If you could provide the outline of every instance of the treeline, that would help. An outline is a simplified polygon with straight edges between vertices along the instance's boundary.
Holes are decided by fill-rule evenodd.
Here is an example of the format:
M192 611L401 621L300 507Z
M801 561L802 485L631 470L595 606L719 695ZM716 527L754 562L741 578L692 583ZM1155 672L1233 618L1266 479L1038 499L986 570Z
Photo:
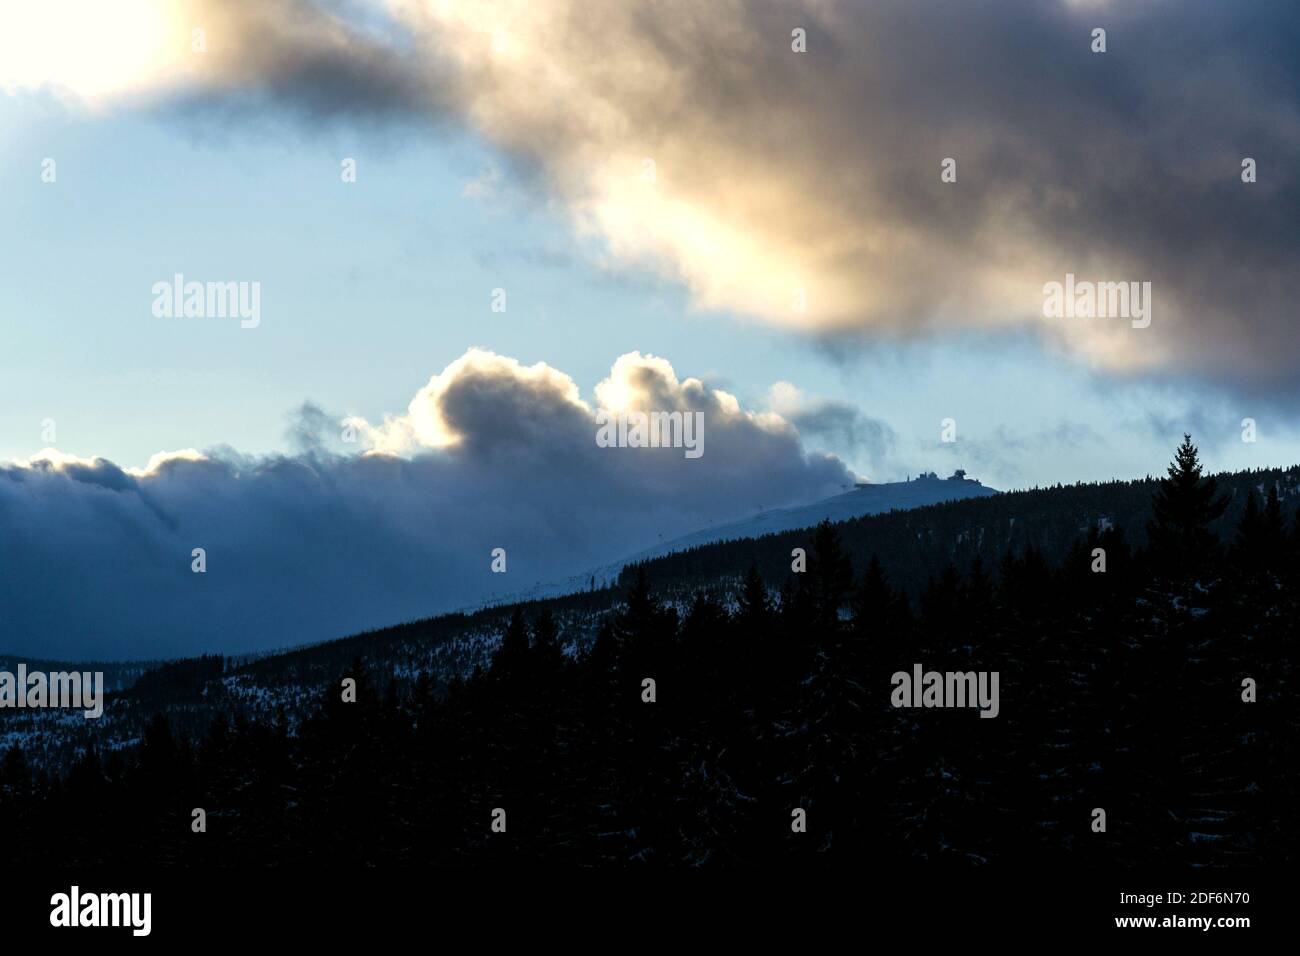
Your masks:
M1202 473L1189 440L1158 485L1139 547L1118 528L1091 531L1051 558L1036 547L939 571L911 599L874 560L856 563L834 526L816 528L805 572L772 580L752 566L732 603L702 591L682 613L660 601L644 573L632 582L621 610L606 620L589 652L570 660L549 608L513 613L491 666L444 689L424 677L407 689L357 660L339 669L313 716L292 734L282 721L215 720L195 744L159 715L133 754L87 752L65 780L33 779L16 749L0 761L0 858L7 862L242 864L527 866L537 864L688 866L814 865L895 862L1244 865L1296 863L1297 727L1294 623L1300 606L1300 528L1275 491L1243 502L1236 525L1219 534L1229 502ZM986 720L973 708L895 709L890 676L916 664L927 670L999 672L999 715ZM193 832L193 809L205 810L206 833ZM1105 832L1093 829L1096 809L1105 811Z
M859 518L838 525L846 550L861 564L875 556L888 569L894 585L916 599L928 581L950 563L965 571L977 559L992 569L1008 551L1020 554L1035 548L1056 564L1066 555L1074 542L1094 528L1115 527L1127 530L1131 546L1143 547L1158 480L1150 479L1058 485ZM780 581L788 571L792 548L809 546L810 530L798 530L752 539L712 543L624 568L619 584L626 589L643 567L656 589L689 590L698 582L728 575L738 580L752 564L769 580ZM1218 487L1228 498L1227 508L1211 523L1210 531L1229 539L1241 518L1251 491L1262 497L1272 489L1292 508L1300 495L1300 466L1283 469L1257 469L1215 476Z

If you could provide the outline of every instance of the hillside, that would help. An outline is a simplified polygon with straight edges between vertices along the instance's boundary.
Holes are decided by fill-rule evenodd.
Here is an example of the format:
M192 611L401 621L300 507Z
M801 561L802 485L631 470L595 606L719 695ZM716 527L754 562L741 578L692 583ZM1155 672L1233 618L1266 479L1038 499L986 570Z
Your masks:
M590 647L602 623L618 608L637 571L643 570L663 601L685 614L696 590L704 589L729 606L748 567L756 566L774 594L790 576L790 549L811 547L813 528L803 527L740 540L718 541L628 564L613 585L445 615L247 659L226 658L215 671L178 662L147 665L64 664L78 670L106 670L110 689L104 717L93 727L55 712L0 710L0 751L19 744L35 766L63 769L91 741L105 751L128 750L140 742L147 719L159 710L172 714L177 732L197 739L216 712L238 715L255 722L282 719L293 729L318 701L320 690L359 659L399 691L411 688L422 675L440 687L467 678L490 663L510 614L520 608L531 618L549 608L557 620L564 653L574 658ZM1155 479L997 493L971 482L925 480L859 489L793 512L808 515L835 501L848 512L887 500L900 503L899 486L916 485L915 502L955 486L972 497L901 511L861 515L836 526L856 574L875 556L893 585L914 602L951 567L964 572L978 559L993 581L1004 556L1034 550L1054 564L1064 559L1072 544L1101 529L1122 529L1133 546L1143 544ZM1215 527L1227 541L1241 516L1247 492L1275 487L1290 510L1300 498L1300 467L1216 475L1231 503Z
M941 479L931 473L916 479L903 482L859 485L846 493L801 506L763 511L750 518L699 530L634 555L625 564L639 562L715 542L759 537L780 532L811 528L824 521L838 523L872 515L909 510L955 501L997 495L997 491L970 479L958 478Z
M646 549L621 559L560 580L545 582L521 590L511 591L460 609L469 613L487 606L548 599L616 581L627 567L670 554L686 551L716 542L756 538L780 532L811 528L823 521L837 523L877 514L914 509L952 501L991 496L999 493L976 480L954 477L940 480L933 472L902 482L858 485L851 491L802 505L761 511L750 517L707 527Z
M921 862L1217 867L1294 864L1299 851L1289 819L1297 799L1294 619L1300 611L1300 554L1294 469L1204 480L1189 450L1181 480L1050 489L964 501L700 548L638 565L629 587L424 621L237 664L214 657L166 663L115 696L101 723L43 719L0 763L0 819L6 864L17 867L52 853L72 865L109 859L211 866L235 863L517 865L858 866L865 851L888 865ZM731 577L736 560L785 564L791 540L808 551L805 573ZM953 561L998 544L1003 523L1025 537L992 567ZM1109 518L1140 522L1134 501L1146 486L1151 525L1140 543ZM859 547L892 543L893 570L844 547L851 536ZM205 807L210 830L198 841L188 826L191 807ZM487 818L509 812L509 838L498 838ZM934 671L937 693L919 695L922 668ZM964 672L981 690L952 694ZM1097 808L1109 815L1110 829L1088 826ZM716 568L690 575L686 557ZM914 674L910 696L890 689ZM30 718L6 714L6 731ZM1088 536L1064 537L1080 521Z
M1076 541L1109 529L1119 529L1133 547L1146 543L1146 526L1151 517L1151 497L1160 482L1150 477L1137 480L1065 485L1010 492L848 520L837 526L855 566L861 569L872 556L878 558L893 582L913 598L949 565L965 570L978 560L987 571L993 571L1007 554L1021 554L1031 548L1058 562ZM736 579L754 564L768 581L780 582L789 575L791 549L808 546L811 528L777 532L753 539L713 542L644 561L646 572L659 587L686 589L703 580ZM1289 508L1300 499L1300 466L1217 474L1214 478L1229 500L1226 510L1210 527L1225 540L1230 540L1251 490L1262 497L1271 486ZM628 565L619 581L625 588L639 565Z

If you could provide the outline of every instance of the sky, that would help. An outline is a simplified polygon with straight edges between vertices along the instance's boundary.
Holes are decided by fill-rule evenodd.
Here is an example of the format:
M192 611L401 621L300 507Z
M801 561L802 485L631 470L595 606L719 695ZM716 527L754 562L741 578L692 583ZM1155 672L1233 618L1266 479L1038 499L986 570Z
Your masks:
M834 494L858 477L882 482L961 467L996 489L1159 474L1187 430L1214 471L1300 462L1296 303L1300 241L1300 11L1292 4L1041 2L613 2L209 0L15 0L0 11L0 288L0 559L12 612L0 649L133 657L296 643L444 609L510 588L486 568L492 546L511 551L510 586L557 578L711 523ZM697 463L654 449L590 448L599 409L701 411L707 450ZM1149 324L1124 316L1045 316L1044 286L1078 280L1150 283ZM185 280L258 284L259 319L157 315L155 284ZM191 574L190 544L214 554L210 572Z

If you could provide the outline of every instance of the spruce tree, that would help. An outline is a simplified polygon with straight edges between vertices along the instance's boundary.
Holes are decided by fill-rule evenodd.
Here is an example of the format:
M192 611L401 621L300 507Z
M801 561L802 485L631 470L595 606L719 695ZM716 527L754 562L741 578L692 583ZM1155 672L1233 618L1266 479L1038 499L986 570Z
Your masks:
M558 627L551 609L547 606L533 624L533 641L532 654L538 669L543 675L552 676L563 667L564 656L559 643Z
M1197 448L1192 443L1190 434L1186 434L1167 470L1168 477L1161 480L1152 501L1153 519L1148 525L1150 544L1159 567L1176 576L1192 575L1205 567L1217 547L1217 540L1209 526L1224 513L1228 503L1228 497L1218 495L1216 479L1204 475Z
M743 628L753 628L767 621L771 608L771 604L766 587L756 565L751 564L746 574L738 601L737 622Z
M1277 573L1282 573L1278 563L1284 558L1287 544L1287 532L1286 521L1283 515L1276 483L1272 483L1268 489L1265 506L1260 518L1261 546L1264 558Z
M1257 497L1253 488L1248 491L1243 513L1238 525L1236 538L1234 544L1240 558L1250 559L1255 548L1260 527L1260 516Z
M851 558L844 552L838 531L828 520L824 520L817 527L814 534L814 551L808 573L811 579L816 624L823 628L839 628L839 612L853 583Z
M889 587L882 567L877 557L873 554L865 573L852 598L853 624L854 631L861 635L867 635L875 631L880 623L887 619L893 599L893 595Z
M522 673L526 666L529 649L528 629L521 609L516 607L506 628L500 648L493 660L490 673L492 677L500 679L509 679Z

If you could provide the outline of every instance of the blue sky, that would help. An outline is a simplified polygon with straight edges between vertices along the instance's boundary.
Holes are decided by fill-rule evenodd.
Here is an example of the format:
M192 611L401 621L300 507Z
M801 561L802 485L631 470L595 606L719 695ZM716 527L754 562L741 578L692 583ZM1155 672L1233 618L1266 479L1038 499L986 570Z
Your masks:
M1083 362L1013 334L954 333L906 341L868 337L844 349L736 312L697 309L682 286L654 271L608 264L598 241L577 237L562 212L513 174L508 159L464 131L405 123L380 129L331 124L316 130L272 113L227 123L160 108L97 117L71 110L45 95L0 98L4 219L14 226L0 235L3 401L0 405L0 459L23 459L42 449L41 422L55 419L60 450L140 467L158 450L226 444L249 454L285 450L286 416L305 400L373 420L402 409L426 380L473 345L562 369L588 393L618 355L635 350L667 357L679 373L719 383L749 406L763 406L773 382L788 381L810 396L849 403L893 428L897 440L887 459L876 462L835 440L820 442L866 475L889 481L919 469L962 465L1001 488L1154 472L1179 429L1192 428L1223 468L1286 463L1300 458L1295 428L1220 391L1134 382L1091 372ZM257 330L239 330L230 323L157 319L150 312L150 285L178 273L262 282L264 322ZM1253 412L1261 422L1259 443L1240 443L1239 419ZM958 446L939 444L939 422L950 415L958 421ZM357 183L342 183L339 164L346 156L358 160ZM41 182L41 162L48 156L57 162L57 182ZM490 311L491 290L507 289L507 312ZM981 442L965 459L960 444L967 438Z
M860 475L879 482L961 468L996 489L1160 474L1187 430L1212 471L1300 462L1300 222L1300 8L1285 2L1010 0L966 3L661 0L651 11L630 0L116 0L45 0L0 11L0 392L0 599L10 622L0 650L81 657L142 657L274 647L354 633L568 578L703 527L837 494ZM703 455L686 460L677 448L609 448L595 441L601 413L629 410L702 415ZM261 320L155 316L154 287L179 273L189 281L258 284ZM1050 313L1045 290L1067 278L1152 290L1147 324L1128 314ZM488 567L495 548L510 553L505 575Z

